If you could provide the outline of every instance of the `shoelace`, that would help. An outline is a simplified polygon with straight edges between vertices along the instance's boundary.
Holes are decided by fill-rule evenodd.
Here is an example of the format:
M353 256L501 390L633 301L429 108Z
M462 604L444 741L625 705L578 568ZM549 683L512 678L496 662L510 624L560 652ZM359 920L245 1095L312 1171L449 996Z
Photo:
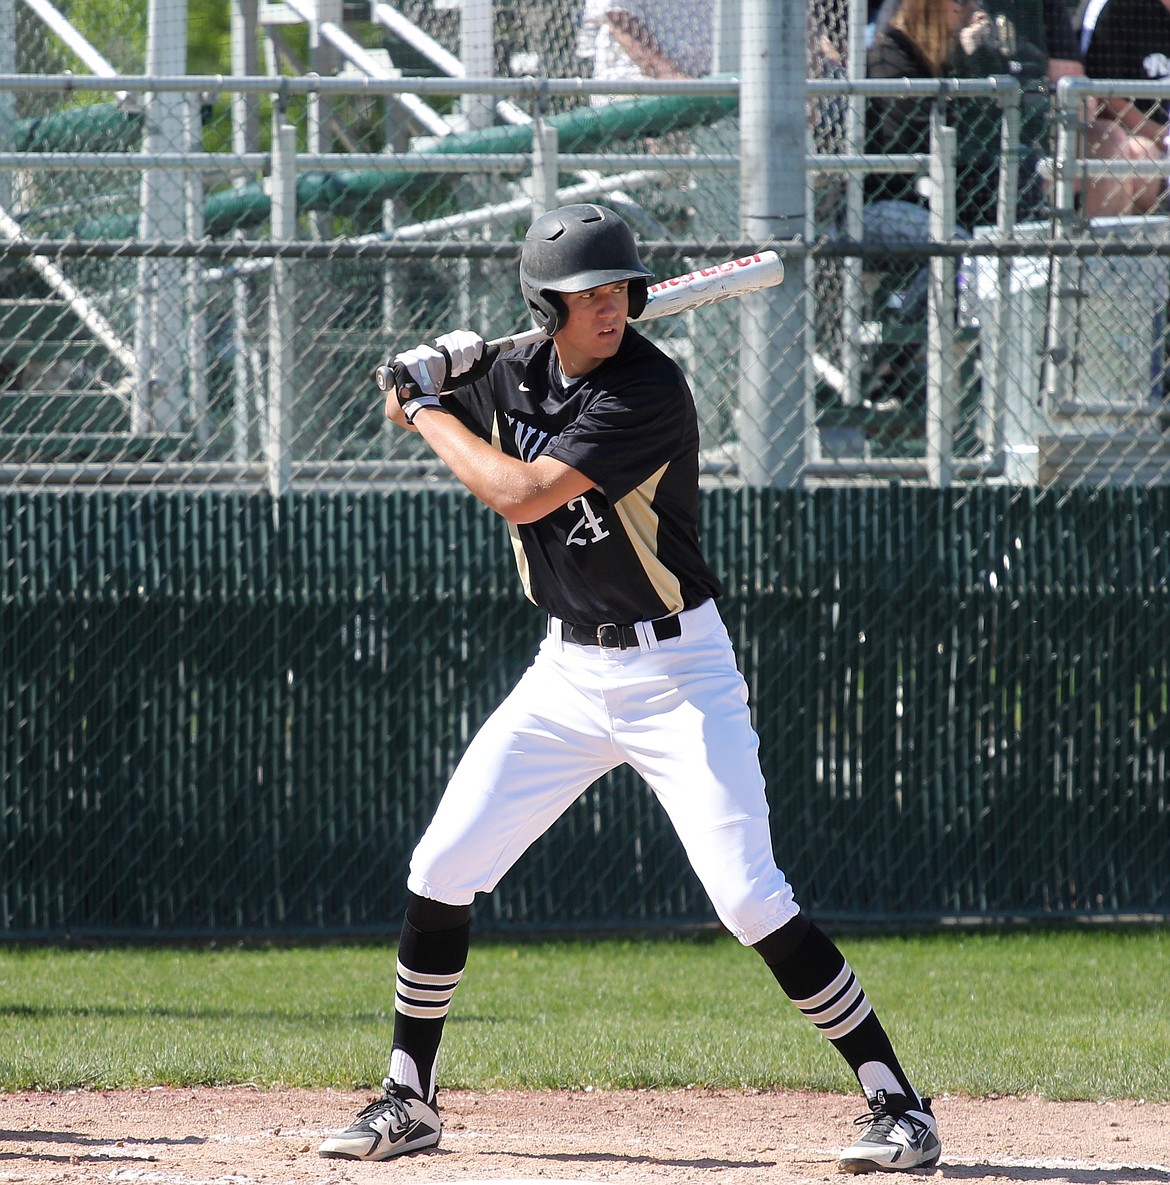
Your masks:
M855 1126L868 1126L863 1139L885 1140L898 1123L904 1121L908 1124L915 1142L919 1142L929 1129L929 1125L908 1112L897 1114L879 1108L866 1115L859 1116L853 1122Z
M404 1102L395 1095L387 1094L381 1098L369 1103L359 1114L358 1119L361 1120L379 1114L388 1109L393 1112L394 1118L399 1128L406 1128L411 1122L408 1110Z
M866 1127L865 1137L887 1137L900 1118L888 1111L878 1110L857 1117L853 1122L855 1126Z

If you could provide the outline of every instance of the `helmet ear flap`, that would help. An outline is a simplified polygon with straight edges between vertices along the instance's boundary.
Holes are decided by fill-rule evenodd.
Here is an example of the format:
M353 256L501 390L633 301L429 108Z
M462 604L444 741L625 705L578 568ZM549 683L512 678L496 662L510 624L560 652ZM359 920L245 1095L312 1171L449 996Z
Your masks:
M541 329L551 337L555 335L564 325L567 319L567 310L563 301L554 291L542 290L531 294L526 302L531 315Z
M630 319L635 320L640 317L646 306L648 298L648 281L640 278L630 279L627 286L629 304L628 315Z

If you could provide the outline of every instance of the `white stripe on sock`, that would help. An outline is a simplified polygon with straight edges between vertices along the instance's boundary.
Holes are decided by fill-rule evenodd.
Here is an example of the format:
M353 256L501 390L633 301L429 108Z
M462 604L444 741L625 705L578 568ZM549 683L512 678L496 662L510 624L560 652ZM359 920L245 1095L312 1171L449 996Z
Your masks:
M399 958L396 964L397 975L400 980L406 978L416 984L439 987L448 987L453 991L457 985L463 973L462 969L454 973L433 974L418 972L406 967Z
M850 1033L871 1014L872 1009L849 965L845 963L833 981L820 992L805 1000L793 1001L815 1027L829 1040L835 1040Z
M860 984L855 978L851 978L848 987L840 998L820 1009L808 1008L801 1009L811 1022L818 1027L834 1022L849 1011L856 1002L863 994Z
M839 1024L833 1027L817 1026L826 1038L830 1040L835 1040L848 1034L864 1021L872 1013L872 1008L867 999L862 995L860 1003L856 1009Z
M821 991L808 999L793 1001L799 1009L807 1014L811 1010L815 1010L819 1008L836 995L844 988L849 979L853 977L853 972L846 962L834 980Z
M446 1016L455 990L462 975L462 971L453 974L433 975L417 973L406 967L399 961L397 965L397 975L395 995L395 1009L401 1014L418 1019L439 1020Z

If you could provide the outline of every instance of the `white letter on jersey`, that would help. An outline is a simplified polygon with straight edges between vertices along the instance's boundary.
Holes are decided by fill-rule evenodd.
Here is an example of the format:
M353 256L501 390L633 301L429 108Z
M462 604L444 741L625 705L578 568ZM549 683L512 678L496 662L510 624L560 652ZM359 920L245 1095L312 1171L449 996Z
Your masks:
M602 527L602 520L595 514L586 497L582 496L567 502L566 508L571 510L578 506L583 510L583 516L575 525L567 537L567 544L585 546L590 542L596 543L609 536L609 532ZM591 538L582 537L587 530Z

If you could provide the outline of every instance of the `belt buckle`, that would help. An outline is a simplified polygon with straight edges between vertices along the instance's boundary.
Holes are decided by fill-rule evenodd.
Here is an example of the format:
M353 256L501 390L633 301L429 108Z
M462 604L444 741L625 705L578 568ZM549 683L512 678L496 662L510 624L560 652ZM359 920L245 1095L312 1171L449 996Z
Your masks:
M619 628L615 623L606 623L598 626L596 632L597 642L600 647L606 649L616 648L621 649L626 648Z

